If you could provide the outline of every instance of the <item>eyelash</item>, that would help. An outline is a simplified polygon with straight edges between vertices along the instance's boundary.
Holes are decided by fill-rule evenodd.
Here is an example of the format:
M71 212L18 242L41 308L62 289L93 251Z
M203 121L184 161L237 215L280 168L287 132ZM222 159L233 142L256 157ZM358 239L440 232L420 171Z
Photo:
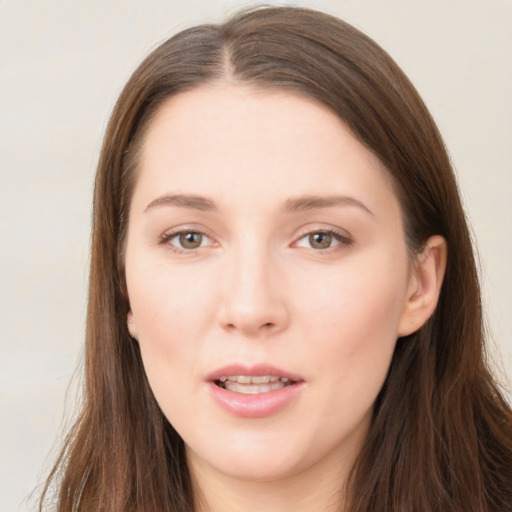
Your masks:
M324 249L317 249L312 247L308 248L318 254L324 255L331 252L344 247L346 248L351 246L353 242L349 237L333 229L319 229L310 231L302 235L294 244L312 235L319 234L330 236L334 241L339 242L335 245Z
M190 254L196 252L201 246L197 248L193 249L188 249L180 248L175 246L170 243L173 239L181 235L188 235L192 234L201 236L209 239L208 235L202 231L191 229L183 229L179 230L166 233L161 237L160 241L160 245L165 245L167 249L174 253L179 254Z
M309 236L319 234L330 236L338 243L334 246L323 249L318 249L311 247L308 248L318 254L324 255L333 251L341 246L346 248L351 246L353 243L352 239L341 233L333 229L316 229L303 234L293 243L295 244ZM207 234L201 231L192 229L183 229L166 233L162 236L159 242L160 245L165 245L172 252L178 254L189 254L194 253L203 246L192 249L187 249L176 247L169 242L180 235L199 235L203 237L209 238Z

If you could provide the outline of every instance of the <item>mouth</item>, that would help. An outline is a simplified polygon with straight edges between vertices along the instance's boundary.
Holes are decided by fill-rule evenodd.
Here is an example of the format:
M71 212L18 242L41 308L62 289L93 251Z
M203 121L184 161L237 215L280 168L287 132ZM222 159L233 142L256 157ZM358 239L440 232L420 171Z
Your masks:
M240 364L233 364L219 369L206 376L207 387L213 400L223 409L233 416L244 418L260 418L272 416L285 409L301 395L305 388L305 379L301 376L267 364L246 365Z
M250 376L236 375L226 375L214 380L215 385L230 392L252 395L257 394L267 393L271 391L278 390L297 383L287 377L281 377L273 375Z

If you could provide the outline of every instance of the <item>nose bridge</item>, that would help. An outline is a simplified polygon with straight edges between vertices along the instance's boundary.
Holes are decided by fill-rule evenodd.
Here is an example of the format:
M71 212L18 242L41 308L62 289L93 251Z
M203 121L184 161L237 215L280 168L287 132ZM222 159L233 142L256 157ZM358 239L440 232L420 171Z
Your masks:
M254 335L264 332L275 332L285 327L287 320L287 311L282 288L280 284L280 274L277 262L270 249L266 244L254 238L247 237L232 246L228 252L223 270L225 277L223 302L220 308L220 320L225 328L239 331L248 336Z

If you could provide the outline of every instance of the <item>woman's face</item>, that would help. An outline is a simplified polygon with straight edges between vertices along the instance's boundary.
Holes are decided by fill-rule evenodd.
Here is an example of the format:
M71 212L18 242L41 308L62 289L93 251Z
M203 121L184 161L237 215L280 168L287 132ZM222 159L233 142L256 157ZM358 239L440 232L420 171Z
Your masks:
M386 377L397 337L408 333L407 303L413 286L399 205L384 167L329 110L310 99L284 92L262 91L238 85L210 85L175 96L163 104L149 128L142 150L130 212L126 256L126 279L132 315L131 334L138 340L149 382L164 414L183 438L192 470L222 474L241 479L272 480L320 468L338 472L353 462L368 429L374 402Z

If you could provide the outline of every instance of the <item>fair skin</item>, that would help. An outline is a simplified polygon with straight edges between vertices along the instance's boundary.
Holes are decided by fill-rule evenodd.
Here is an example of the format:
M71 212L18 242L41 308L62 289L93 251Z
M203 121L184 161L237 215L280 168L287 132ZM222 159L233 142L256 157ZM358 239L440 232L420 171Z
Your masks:
M375 400L387 373L397 338L417 330L431 314L438 298L446 255L444 240L434 236L413 264L405 244L401 211L388 174L380 162L346 128L332 112L312 100L290 93L258 90L242 85L218 83L177 95L163 103L145 137L131 205L126 252L126 277L130 308L130 333L138 340L148 378L161 409L184 440L199 511L339 511L342 488L367 433Z

